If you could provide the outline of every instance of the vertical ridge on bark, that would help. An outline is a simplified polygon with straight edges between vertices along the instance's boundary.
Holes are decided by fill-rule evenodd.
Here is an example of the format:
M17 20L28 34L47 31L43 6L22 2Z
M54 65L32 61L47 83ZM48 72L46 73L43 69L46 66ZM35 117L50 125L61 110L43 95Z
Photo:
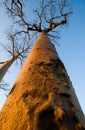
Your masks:
M3 130L55 130L85 130L85 118L80 106L74 90L72 86L71 82L65 68L58 55L54 46L50 41L46 34L43 31L37 39L28 57L22 68L22 69L15 82L13 88L10 93L5 103L5 104L0 113L0 129Z

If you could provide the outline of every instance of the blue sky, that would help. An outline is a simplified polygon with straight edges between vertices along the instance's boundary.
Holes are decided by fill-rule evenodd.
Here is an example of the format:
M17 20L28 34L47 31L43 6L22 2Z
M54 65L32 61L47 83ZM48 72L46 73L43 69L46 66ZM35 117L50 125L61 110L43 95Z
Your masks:
M82 108L85 114L85 84L84 80L85 76L85 56L85 0L67 0L72 3L73 15L70 17L69 24L66 28L64 27L61 31L61 39L59 40L60 44L60 46L56 46L57 51L62 61L63 62L72 82L73 86L75 90L79 101ZM0 44L3 43L7 42L6 37L4 32L8 29L11 23L11 20L10 20L5 12L5 8L4 10L0 5ZM16 78L19 72L20 68L17 64L17 67L16 64L13 64L6 75L4 79L4 80L8 82L12 85ZM0 61L2 61L8 58L8 55L3 50L0 45ZM2 107L4 102L6 98L3 92L4 91L0 91L0 108ZM34 2L31 4L33 5L36 3ZM36 0L38 1L40 0Z

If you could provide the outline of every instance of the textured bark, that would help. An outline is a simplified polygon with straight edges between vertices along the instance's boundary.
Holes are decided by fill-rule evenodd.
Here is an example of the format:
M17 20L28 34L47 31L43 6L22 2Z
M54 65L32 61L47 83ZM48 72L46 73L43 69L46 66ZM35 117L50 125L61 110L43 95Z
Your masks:
M17 58L18 57L13 57L9 60L4 62L0 68L0 81L1 81L10 67L14 62Z
M11 91L2 110L0 114L0 130L85 130L85 118L82 111L75 93L70 80L68 76L64 66L57 54L55 48L48 38L46 34L45 33L41 33L41 34L36 41L25 63L22 68L21 72L16 80L12 90Z

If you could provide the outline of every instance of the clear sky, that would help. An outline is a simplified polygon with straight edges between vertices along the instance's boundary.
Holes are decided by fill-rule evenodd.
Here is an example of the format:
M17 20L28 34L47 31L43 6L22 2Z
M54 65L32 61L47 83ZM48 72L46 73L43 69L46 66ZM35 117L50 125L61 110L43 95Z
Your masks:
M56 46L57 51L62 61L63 62L72 82L73 86L75 90L79 101L82 108L85 114L85 84L84 80L85 76L85 40L85 0L67 0L72 3L73 14L70 19L69 21L69 25L65 28L62 29L61 34L61 39L59 40L60 44L60 46ZM5 9L0 6L0 44L3 43L7 42L6 36L4 32L8 29L11 23L11 20L10 20L5 12ZM15 80L17 76L19 71L19 67L14 63L9 70L4 79L5 81L10 83L10 86L12 86L12 85ZM3 61L8 58L8 55L3 50L0 45L0 61ZM0 108L2 107L6 98L6 97L3 91L0 90ZM32 6L36 4L35 0L31 0L33 1ZM36 0L38 1L40 0Z

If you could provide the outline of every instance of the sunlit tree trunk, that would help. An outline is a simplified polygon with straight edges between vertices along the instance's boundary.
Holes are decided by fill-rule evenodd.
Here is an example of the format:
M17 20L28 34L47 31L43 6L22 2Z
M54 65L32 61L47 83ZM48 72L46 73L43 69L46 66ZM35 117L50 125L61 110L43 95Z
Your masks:
M55 48L45 33L41 33L41 34L36 41L24 65L23 66L21 71L19 75L14 84L13 88L10 93L3 108L2 109L0 115L0 130L85 130L85 118L80 106L74 90L71 83L64 66L57 54Z
M0 81L1 81L7 72L10 67L14 62L17 58L19 56L14 56L16 57L13 57L7 61L4 62L0 67Z

